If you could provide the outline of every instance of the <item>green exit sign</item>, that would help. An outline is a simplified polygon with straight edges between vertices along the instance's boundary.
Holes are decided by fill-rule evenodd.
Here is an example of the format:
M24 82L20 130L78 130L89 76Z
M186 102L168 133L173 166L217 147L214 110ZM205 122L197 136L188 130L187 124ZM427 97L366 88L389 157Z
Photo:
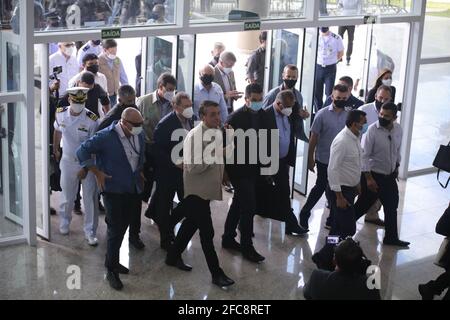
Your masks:
M121 28L111 28L109 29L102 29L102 39L109 39L120 38L121 36Z
M259 21L255 21L257 22L245 22L244 25L244 31L255 30L260 30L261 28L261 22Z

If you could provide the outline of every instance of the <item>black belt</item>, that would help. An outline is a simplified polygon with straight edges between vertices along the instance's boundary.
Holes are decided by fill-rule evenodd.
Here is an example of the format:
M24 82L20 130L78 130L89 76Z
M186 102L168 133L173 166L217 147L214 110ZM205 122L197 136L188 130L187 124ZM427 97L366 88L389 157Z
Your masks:
M321 64L323 65L319 64L316 65L319 66L323 68L326 68L336 66L337 63L334 64L326 65Z

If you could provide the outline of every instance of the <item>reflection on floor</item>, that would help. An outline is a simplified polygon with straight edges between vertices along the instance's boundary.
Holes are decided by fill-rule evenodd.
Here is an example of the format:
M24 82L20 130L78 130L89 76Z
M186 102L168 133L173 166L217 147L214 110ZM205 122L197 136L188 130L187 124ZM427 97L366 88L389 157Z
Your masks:
M165 252L159 248L159 232L149 219L143 218L142 238L146 245L145 251L137 251L128 247L127 237L122 245L121 262L130 268L131 273L122 277L125 286L122 292L112 291L104 279L105 229L104 216L101 216L98 236L100 243L97 248L89 247L84 239L79 216L74 216L70 236L62 236L57 233L57 217L52 217L52 243L39 240L37 248L20 245L0 249L0 299L24 298L29 299L303 299L303 287L315 266L311 261L311 255L322 246L327 231L323 228L328 213L323 200L317 205L310 222L311 232L307 238L298 238L284 235L284 225L279 222L262 219L258 215L255 219L255 245L258 251L267 258L260 266L243 260L241 256L224 250L220 246L220 238L230 198L226 192L227 201L213 204L213 216L216 232L215 243L222 266L226 272L237 284L225 291L212 284L197 233L184 256L184 260L194 266L193 271L188 274L164 264ZM433 175L410 179L400 184L401 198L399 221L401 238L412 243L410 250L398 250L380 245L384 231L358 221L358 231L356 236L370 260L381 267L382 298L387 299L419 299L417 284L427 281L439 275L442 270L432 264L442 238L434 233L435 223L449 203L450 197L448 190L441 190ZM81 267L81 290L69 290L66 285L68 277L67 268L72 265ZM305 201L304 197L296 195L293 204L296 213Z

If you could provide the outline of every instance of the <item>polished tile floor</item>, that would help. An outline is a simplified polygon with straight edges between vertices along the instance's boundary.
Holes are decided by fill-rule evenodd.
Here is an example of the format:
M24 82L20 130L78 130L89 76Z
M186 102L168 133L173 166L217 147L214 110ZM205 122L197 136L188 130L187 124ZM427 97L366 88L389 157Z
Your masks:
M215 243L221 264L226 273L237 282L229 289L221 289L212 284L197 234L193 238L183 259L194 267L190 274L164 265L165 252L160 249L158 228L149 220L143 217L142 238L146 245L145 250L139 251L129 248L126 237L121 250L121 263L130 268L130 274L121 277L125 286L121 293L110 289L106 281L103 264L106 245L104 216L100 217L99 234L99 247L91 248L84 239L79 216L74 216L70 236L60 236L57 231L57 217L52 217L52 242L38 241L37 247L22 245L0 248L0 299L299 299L303 299L303 287L315 266L311 260L311 255L322 246L328 230L323 228L328 212L324 207L324 200L320 200L313 213L310 224L311 231L307 237L301 238L284 235L284 224L256 216L255 221L255 248L267 258L262 264L252 264L237 254L230 253L219 246L230 198L226 192L226 201L213 203L213 219L216 232ZM358 231L356 235L369 259L381 268L382 299L420 299L416 286L439 275L441 270L432 263L443 237L434 233L435 223L449 203L450 192L440 188L435 179L435 174L408 179L408 183L400 182L401 197L399 220L401 238L413 243L408 251L381 246L384 230L358 221ZM81 269L81 289L70 290L67 285L71 280L68 268L74 265ZM296 214L305 201L304 197L296 195L293 204Z

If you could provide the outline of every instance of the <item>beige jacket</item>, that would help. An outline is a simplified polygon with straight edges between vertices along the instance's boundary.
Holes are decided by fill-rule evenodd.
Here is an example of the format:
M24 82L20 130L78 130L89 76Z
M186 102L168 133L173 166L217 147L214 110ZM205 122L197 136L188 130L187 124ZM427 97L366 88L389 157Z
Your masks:
M202 158L206 147L212 143L209 141L203 142L202 138L208 129L201 121L198 125L189 132L184 141L183 148L184 168L183 173L185 198L190 195L195 195L205 200L222 200L222 184L224 169L224 165L215 163L209 164ZM221 131L218 129L210 129L216 131L209 131L212 132L217 132L218 136L221 137Z
M110 69L108 64L107 59L104 53L103 53L98 56L99 66L99 71L106 76L107 84L107 89L108 95L116 95L120 86L120 66L121 62L120 58L116 57L113 64L113 69Z
M225 96L226 90L224 82L222 76L222 74L218 66L216 65L215 69L214 80L222 89L224 94L224 98L228 107L233 107L234 102L234 99L226 99ZM233 70L228 76L228 77L230 81L230 89L231 91L236 90L236 83L235 78Z

